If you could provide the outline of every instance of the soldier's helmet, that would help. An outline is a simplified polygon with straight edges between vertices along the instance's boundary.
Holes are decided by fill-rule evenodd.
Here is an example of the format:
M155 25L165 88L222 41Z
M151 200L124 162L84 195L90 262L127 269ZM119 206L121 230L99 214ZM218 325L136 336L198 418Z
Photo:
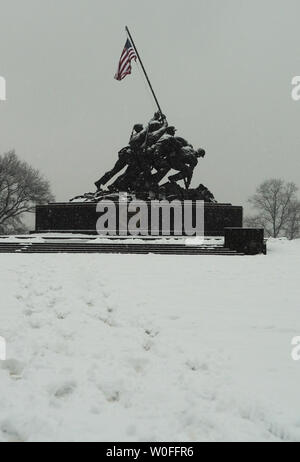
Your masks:
M149 132L152 133L160 129L161 127L161 123L157 121L152 121L149 125Z
M178 141L181 145L182 147L186 147L190 145L189 144L184 138L180 137L176 137L176 141L177 139Z
M203 149L197 149L199 150L195 151L196 155L196 157L200 158L204 158L206 154L206 151Z
M144 128L142 124L136 124L133 128L136 133L140 133L143 129Z
M166 132L168 135L175 136L176 132L176 128L173 126L171 126L167 128Z

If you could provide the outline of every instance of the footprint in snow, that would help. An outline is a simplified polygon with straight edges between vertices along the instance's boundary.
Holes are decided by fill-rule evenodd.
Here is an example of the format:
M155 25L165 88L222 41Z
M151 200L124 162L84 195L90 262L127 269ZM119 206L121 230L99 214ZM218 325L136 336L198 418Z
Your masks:
M113 386L112 383L109 387L108 384L100 384L102 385L98 385L98 389L102 392L106 400L111 403L115 403L120 401L121 395L120 391Z
M76 383L73 381L68 381L57 388L54 392L54 396L58 399L62 399L72 395L77 387Z
M0 429L4 436L7 442L12 442L14 443L23 442L24 440L14 426L8 419L0 424Z
M11 359L0 363L0 367L4 370L7 370L12 379L18 379L22 378L22 375L25 367L25 363L22 362L17 360Z
M147 359L143 358L133 358L129 360L134 369L136 373L143 373L146 368L149 362Z
M158 336L159 335L159 331L157 330L153 330L147 329L146 331L145 329L145 334L149 336L150 337L154 338Z
M186 362L186 366L192 371L194 372L201 371L206 372L210 369L209 368L208 364L204 362L200 362L196 360L189 360Z
M153 348L154 344L153 340L152 339L148 339L144 342L143 347L143 349L148 352Z

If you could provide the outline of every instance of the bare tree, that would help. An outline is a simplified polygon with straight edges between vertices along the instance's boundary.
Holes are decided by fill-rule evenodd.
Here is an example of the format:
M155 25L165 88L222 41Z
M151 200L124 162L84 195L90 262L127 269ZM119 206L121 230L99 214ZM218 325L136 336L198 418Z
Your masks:
M300 237L300 201L296 201L291 204L289 216L286 224L284 228L286 236L287 237L291 240L295 239Z
M260 215L257 215L253 216L248 216L244 218L244 227L255 228L264 228L264 230L266 226L265 222Z
M24 225L22 219L24 213L33 212L36 204L43 204L53 200L48 181L43 178L39 171L33 168L27 163L20 160L13 150L0 157L0 232L7 233L18 232L24 229Z
M256 192L249 200L250 203L257 212L255 216L248 219L265 228L267 234L276 238L280 236L282 232L286 230L286 227L291 217L293 206L297 201L296 193L298 189L294 183L287 183L280 179L271 179L264 182L257 188Z

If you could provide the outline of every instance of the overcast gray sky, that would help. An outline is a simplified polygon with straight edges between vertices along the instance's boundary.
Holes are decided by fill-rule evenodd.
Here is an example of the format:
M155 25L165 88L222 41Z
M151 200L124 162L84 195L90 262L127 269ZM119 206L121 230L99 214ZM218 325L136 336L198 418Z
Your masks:
M94 190L93 182L115 163L118 150L127 144L133 123L150 119L155 107L138 68L134 68L132 75L119 84L113 77L126 38L124 28L126 24L130 27L163 109L170 123L176 125L179 133L197 147L204 147L208 154L196 170L194 186L202 182L213 191L218 201L244 205L247 198L261 181L269 177L282 177L300 184L300 104L291 100L291 81L293 76L300 75L300 0L160 0L0 0L0 75L7 80L7 102L0 104L0 153L15 148L19 156L41 170L50 181L57 201L68 200L75 195Z

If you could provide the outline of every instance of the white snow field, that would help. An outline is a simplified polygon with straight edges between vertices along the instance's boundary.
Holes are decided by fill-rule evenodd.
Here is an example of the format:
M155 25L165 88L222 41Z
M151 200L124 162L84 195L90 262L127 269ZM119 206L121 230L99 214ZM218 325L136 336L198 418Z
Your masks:
M0 362L0 441L159 441L300 441L300 363L291 359L291 339L300 334L300 241L269 241L269 256L242 257L188 256L62 255L0 255L0 335L7 341L7 361Z

